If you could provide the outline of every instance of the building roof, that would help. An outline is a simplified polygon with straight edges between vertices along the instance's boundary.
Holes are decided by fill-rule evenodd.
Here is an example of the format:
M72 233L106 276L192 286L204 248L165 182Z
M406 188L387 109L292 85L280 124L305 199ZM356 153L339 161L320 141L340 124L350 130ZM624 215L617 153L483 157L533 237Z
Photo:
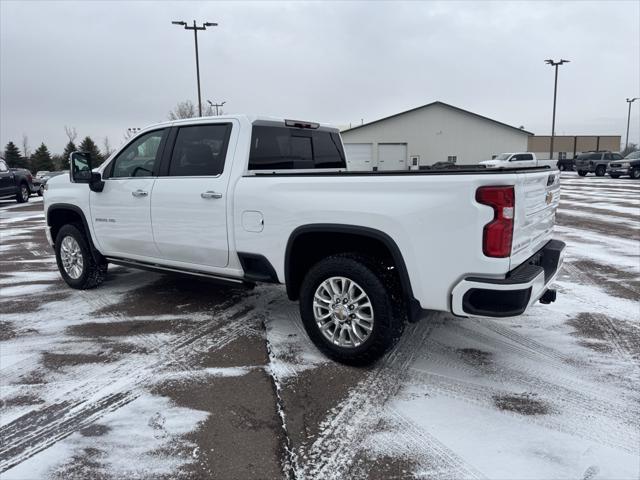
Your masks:
M435 101L406 111L405 111L386 117L367 123L342 131L344 133L356 130L393 118L419 110L438 105L469 115L494 123L501 126L509 128L528 135L534 135L533 133L498 121L457 107L448 104L440 101Z

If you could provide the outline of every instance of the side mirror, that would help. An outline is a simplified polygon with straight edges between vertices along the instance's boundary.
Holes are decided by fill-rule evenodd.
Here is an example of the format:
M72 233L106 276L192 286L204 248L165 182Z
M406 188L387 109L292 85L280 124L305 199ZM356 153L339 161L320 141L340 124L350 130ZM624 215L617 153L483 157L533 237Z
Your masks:
M70 178L73 183L88 183L91 190L97 192L101 192L104 187L104 182L101 178L101 174L97 172L93 172L91 162L90 155L86 152L77 152L72 153L70 157Z
M92 177L92 170L90 156L87 152L71 152L70 159L70 178L73 183L91 183Z

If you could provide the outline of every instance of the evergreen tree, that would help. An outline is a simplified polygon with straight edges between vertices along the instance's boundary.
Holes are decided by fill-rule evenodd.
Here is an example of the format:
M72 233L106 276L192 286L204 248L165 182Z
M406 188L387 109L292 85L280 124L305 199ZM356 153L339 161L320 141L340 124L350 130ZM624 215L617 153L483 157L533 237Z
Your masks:
M14 143L10 141L5 148L5 159L9 167L14 168L28 168L28 161L20 154L20 150L18 148Z
M65 170L69 169L69 158L72 152L77 151L78 149L74 143L73 141L69 141L65 147L64 151L62 155L61 169Z
M80 145L79 150L85 152L89 153L92 165L94 168L100 165L104 160L103 156L95 143L89 136L86 136Z
M50 153L48 149L43 142L34 153L31 158L31 165L34 172L45 170L50 171L54 170L54 165Z

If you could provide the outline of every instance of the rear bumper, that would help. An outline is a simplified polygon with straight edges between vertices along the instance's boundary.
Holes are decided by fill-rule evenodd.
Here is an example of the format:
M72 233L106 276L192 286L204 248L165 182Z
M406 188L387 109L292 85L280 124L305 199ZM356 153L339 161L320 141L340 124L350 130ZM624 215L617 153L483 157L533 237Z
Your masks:
M517 268L507 273L505 277L500 279L471 276L465 278L456 285L452 292L452 300L451 309L455 315L468 317L473 316L504 317L516 316L521 314L531 305L540 299L557 275L563 262L565 243L557 240L551 240L539 251Z

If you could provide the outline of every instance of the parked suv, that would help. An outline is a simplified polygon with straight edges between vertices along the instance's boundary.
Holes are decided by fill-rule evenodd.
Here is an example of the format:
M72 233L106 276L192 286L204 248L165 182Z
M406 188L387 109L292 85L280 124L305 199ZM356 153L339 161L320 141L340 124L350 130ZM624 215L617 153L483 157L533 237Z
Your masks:
M640 150L628 154L621 162L617 161L610 163L607 172L612 178L618 178L621 176L629 176L634 179L640 179Z
M585 176L589 173L595 173L595 175L600 177L604 176L607 171L607 168L610 162L616 160L621 160L624 158L618 153L613 153L609 151L590 151L588 152L584 152L578 155L575 161L575 168L580 176Z
M28 201L32 191L32 175L28 170L22 169L13 169L9 168L4 159L0 159L0 198L5 197L14 197L18 203L23 203Z

